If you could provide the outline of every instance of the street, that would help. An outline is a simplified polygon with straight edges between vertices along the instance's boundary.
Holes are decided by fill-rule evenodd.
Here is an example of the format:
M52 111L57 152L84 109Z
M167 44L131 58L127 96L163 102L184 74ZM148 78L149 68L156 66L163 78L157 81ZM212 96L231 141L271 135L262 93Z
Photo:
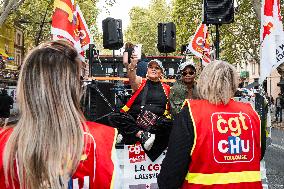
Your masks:
M277 127L273 127L271 133L272 143L267 147L264 159L266 164L266 172L268 181L268 185L270 189L283 189L284 187L284 129L282 128Z

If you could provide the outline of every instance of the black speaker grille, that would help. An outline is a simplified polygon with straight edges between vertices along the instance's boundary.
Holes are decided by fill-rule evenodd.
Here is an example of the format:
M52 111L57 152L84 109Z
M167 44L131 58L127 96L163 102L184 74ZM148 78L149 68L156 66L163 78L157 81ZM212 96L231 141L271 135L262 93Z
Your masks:
M176 28L174 23L172 22L168 22L170 23L158 23L158 42L157 47L160 53L166 53L175 52L176 48Z
M225 24L232 23L234 20L234 0L204 0L203 9L204 13L203 14L203 23L208 24Z
M122 21L119 19L109 18L107 18L102 21L103 33L103 47L106 49L115 50L120 49L123 45L123 40L122 25Z

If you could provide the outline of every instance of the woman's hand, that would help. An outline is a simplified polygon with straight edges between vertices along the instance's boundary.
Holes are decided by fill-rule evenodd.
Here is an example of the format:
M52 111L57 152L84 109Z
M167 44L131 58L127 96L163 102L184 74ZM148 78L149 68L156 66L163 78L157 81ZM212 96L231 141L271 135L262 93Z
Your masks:
M130 59L131 63L129 64L127 64L127 75L129 79L129 82L133 91L136 91L141 83L142 82L142 78L141 77L136 75L136 70L138 61L138 57L136 53L135 55L135 52L133 52L131 57ZM127 60L128 58L128 52L127 54ZM126 56L125 54L124 56ZM128 63L128 60L127 61Z

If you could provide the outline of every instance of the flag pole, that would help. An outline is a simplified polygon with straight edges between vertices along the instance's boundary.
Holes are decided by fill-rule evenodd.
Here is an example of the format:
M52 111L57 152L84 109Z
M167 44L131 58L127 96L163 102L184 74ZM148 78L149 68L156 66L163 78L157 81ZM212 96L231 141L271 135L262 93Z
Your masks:
M47 14L49 6L49 4L46 9L45 14L41 23L39 32L37 38L35 42L35 45L38 46L41 36L43 28Z

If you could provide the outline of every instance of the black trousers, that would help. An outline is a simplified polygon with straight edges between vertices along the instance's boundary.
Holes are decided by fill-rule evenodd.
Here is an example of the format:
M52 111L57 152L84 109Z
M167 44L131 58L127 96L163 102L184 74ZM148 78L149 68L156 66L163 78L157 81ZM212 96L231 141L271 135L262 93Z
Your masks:
M151 150L147 151L144 149L149 158L153 161L157 159L167 147L168 143L168 141L172 126L172 120L166 118L161 116L157 120L157 121L156 125L149 129L149 132L155 134L155 140ZM139 127L136 125L136 121L130 114L124 113L113 113L109 115L109 121L111 125L112 126L117 128L119 132L123 135L124 139L124 143L127 145L131 145L136 143L140 139L136 137L136 133L143 129Z
M276 121L278 121L278 116L280 118L280 122L282 122L282 108L280 107L276 107L275 118L276 116Z

